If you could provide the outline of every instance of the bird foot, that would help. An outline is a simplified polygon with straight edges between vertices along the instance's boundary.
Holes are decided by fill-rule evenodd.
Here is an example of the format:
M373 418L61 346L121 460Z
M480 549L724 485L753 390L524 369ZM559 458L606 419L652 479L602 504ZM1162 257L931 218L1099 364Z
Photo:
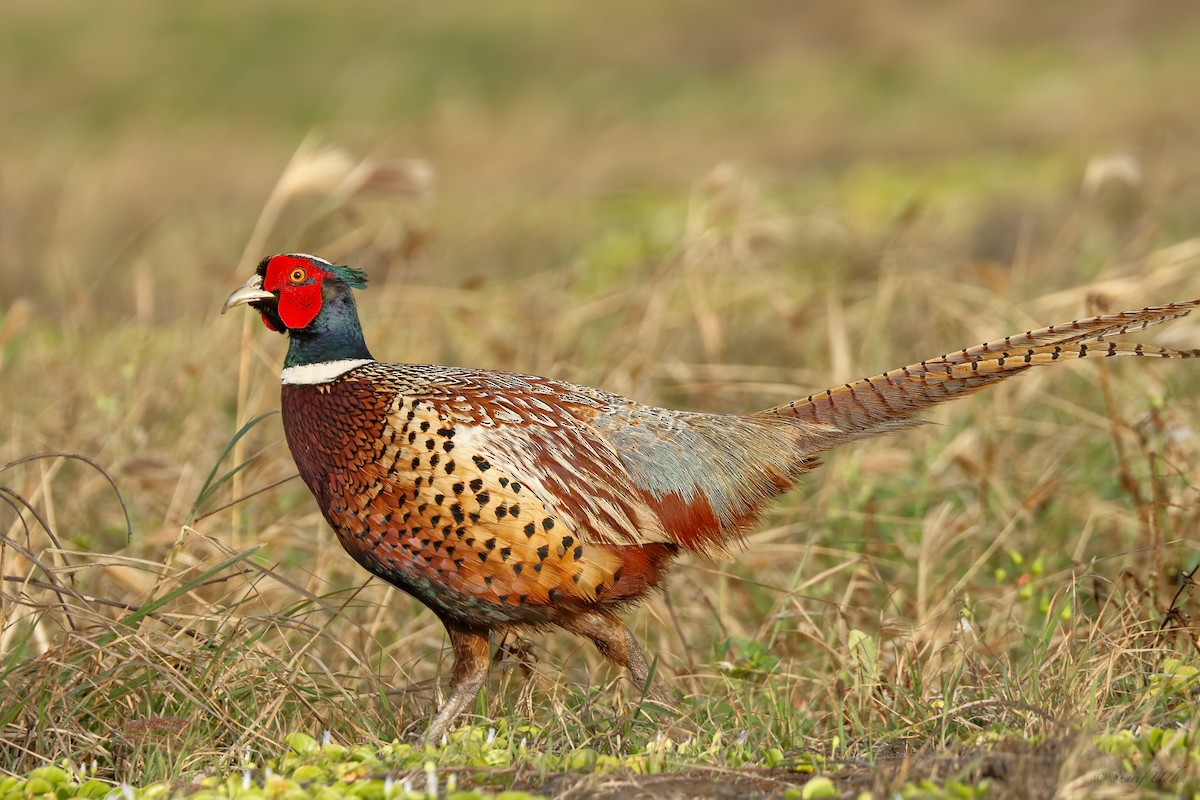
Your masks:
M690 722L679 716L679 709L655 691L643 700L642 706L652 706L656 712L662 711L657 715L658 735L677 744L682 744L696 739L699 734L698 729Z

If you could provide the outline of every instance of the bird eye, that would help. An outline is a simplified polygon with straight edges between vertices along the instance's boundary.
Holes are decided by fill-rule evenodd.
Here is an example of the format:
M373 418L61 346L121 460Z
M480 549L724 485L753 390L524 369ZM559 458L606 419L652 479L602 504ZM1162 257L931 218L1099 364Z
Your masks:
M297 268L292 271L290 275L290 280L296 284L302 283L306 279L307 275L305 270L301 268Z

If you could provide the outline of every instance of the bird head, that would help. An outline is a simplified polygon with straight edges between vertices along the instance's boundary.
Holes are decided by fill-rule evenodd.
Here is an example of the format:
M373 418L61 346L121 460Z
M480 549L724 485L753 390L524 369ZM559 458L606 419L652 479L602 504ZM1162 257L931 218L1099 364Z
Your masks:
M312 325L324 306L338 298L348 297L350 289L365 288L367 279L363 272L347 266L338 266L312 255L296 253L269 256L259 263L254 275L227 298L222 308L222 313L237 305L248 304L259 312L265 325L271 330L281 333L301 331Z

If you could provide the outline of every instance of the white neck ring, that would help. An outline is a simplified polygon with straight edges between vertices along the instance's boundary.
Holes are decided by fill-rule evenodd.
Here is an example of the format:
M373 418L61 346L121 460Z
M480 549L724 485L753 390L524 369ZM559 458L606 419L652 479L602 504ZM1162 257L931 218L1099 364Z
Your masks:
M372 362L372 359L360 358L358 359L344 359L300 365L284 368L281 374L282 383L290 385L312 385L329 383L347 372L358 367Z

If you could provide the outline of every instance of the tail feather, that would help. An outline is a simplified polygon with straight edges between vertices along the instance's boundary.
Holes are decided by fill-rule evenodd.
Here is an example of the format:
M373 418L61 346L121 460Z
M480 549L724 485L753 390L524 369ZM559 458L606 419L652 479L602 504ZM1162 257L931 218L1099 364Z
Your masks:
M806 457L846 442L920 423L912 416L928 407L967 395L1038 365L1085 358L1127 356L1173 359L1200 357L1200 350L1180 350L1106 341L1108 337L1123 335L1187 315L1200 304L1198 300L1073 321L977 345L837 387L752 415L761 420L785 421L800 430L798 449Z
M979 356L1011 352L1015 350L1046 345L1058 345L1064 347L1085 342L1102 341L1111 336L1121 336L1186 316L1195 308L1200 307L1200 299L1146 308L1136 311L1127 311L1059 324L985 343L950 354L944 355L940 359L954 363L967 362Z

